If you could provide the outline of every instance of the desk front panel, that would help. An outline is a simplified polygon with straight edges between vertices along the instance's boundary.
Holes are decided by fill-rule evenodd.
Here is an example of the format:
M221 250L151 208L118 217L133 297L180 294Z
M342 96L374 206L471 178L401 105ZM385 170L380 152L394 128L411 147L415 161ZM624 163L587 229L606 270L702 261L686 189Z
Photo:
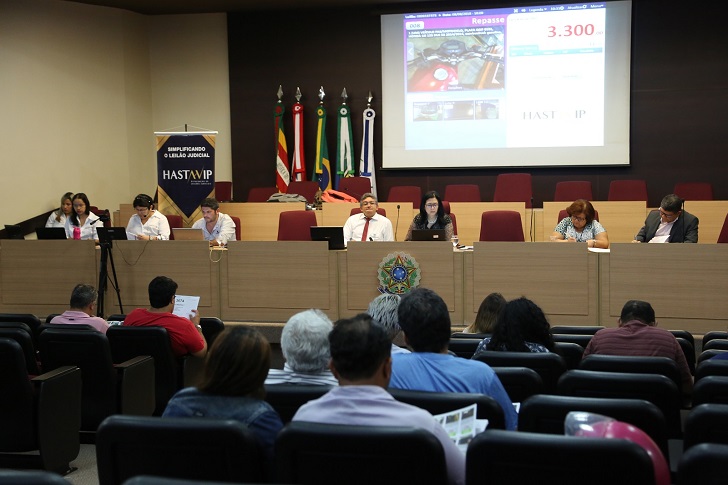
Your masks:
M616 322L625 303L633 299L647 301L654 307L658 323L662 328L683 329L700 334L713 330L725 330L728 322L728 245L720 244L707 245L697 244L630 244L613 244L609 253L601 254L600 267L602 312L601 321L606 322Z
M532 300L541 307L552 325L597 325L599 315L598 288L598 253L588 251L584 245L567 244L498 242L475 242L473 252L465 252L465 283L464 300L465 324L473 323L481 302L490 292L499 292L508 300L524 296Z
M728 213L728 201L685 201L684 206L685 210L699 218L698 244L708 243L709 244L716 243L726 217Z
M98 252L93 241L55 240L3 240L0 244L0 312L11 313L31 313L41 317L53 313L61 313L68 309L69 301L72 290L79 283L98 285Z
M365 312L370 302L379 295L379 266L382 261L391 259L390 255L401 252L416 260L420 269L420 279L419 286L429 288L438 293L448 306L452 322L455 326L462 321L462 253L453 251L452 244L439 242L363 242L351 241L339 264L341 317L351 317L358 313Z
M135 241L115 241L112 248L113 268L109 259L107 264L110 281L105 298L105 313L127 313L138 307L149 308L148 286L151 280L157 276L166 276L174 280L178 285L178 293L184 295L200 296L199 308L201 316L218 316L220 307L219 300L219 282L218 265L215 261L220 258L221 250L210 250L208 241ZM113 269L115 267L124 312L119 308L117 295L113 287Z
M327 242L320 241L294 241L250 242L230 242L221 262L220 274L221 282L221 319L226 320L275 322L285 322L292 315L306 309L313 308L321 309L333 320L338 318L338 289L336 265L337 251L329 251Z
M647 213L646 203L642 201L590 201L599 215L599 221L607 232L611 244L617 242L631 242L644 224ZM567 208L571 204L568 202L543 202L543 221L544 240L549 242L549 237L558 223L559 212Z
M524 202L450 202L450 211L455 214L458 228L459 243L462 245L470 245L479 240L480 236L482 213L487 211L500 210L510 210L519 212L521 219L525 240L530 240L529 233L531 223L527 215L531 216L531 210L526 211Z

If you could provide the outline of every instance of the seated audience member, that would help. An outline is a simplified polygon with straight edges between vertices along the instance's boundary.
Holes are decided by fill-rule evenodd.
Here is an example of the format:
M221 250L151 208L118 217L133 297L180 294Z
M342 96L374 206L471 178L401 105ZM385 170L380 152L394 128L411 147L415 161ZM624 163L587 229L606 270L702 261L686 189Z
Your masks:
M414 406L397 401L387 390L392 370L392 360L390 355L391 341L382 328L374 324L368 314L360 314L352 318L337 321L329 336L331 355L331 369L340 384L321 397L301 406L292 420L334 424L384 426L410 426L424 429L433 433L443 446L450 484L465 484L465 461L463 453L459 450L443 427L437 423L429 412Z
M591 203L583 199L576 199L567 209L568 216L560 221L555 228L552 234L552 240L559 242L586 242L588 247L600 248L605 249L609 247L609 241L607 233L603 226L595 218L595 211Z
M61 198L59 208L50 214L44 227L54 227L65 228L65 224L68 217L71 213L73 209L72 200L73 192L66 192Z
M398 321L398 316L397 311L400 300L400 295L384 293L380 295L370 302L367 312L372 318L374 323L384 329L392 342L391 354L402 353L409 353L409 350L398 346L394 342L396 338L400 335L401 331Z
M494 326L492 336L484 338L477 348L474 357L479 351L488 350L524 352L556 352L549 322L540 307L524 296L507 302L500 313Z
M408 230L405 240L408 241L412 240L412 231L415 229L445 229L446 233L446 237L448 241L453 237L454 231L452 221L449 215L445 214L445 212L440 195L435 191L431 191L424 194L422 198L418 214L414 216L413 220Z
M364 193L360 199L360 207L362 212L353 215L348 218L343 227L345 244L352 240L361 241L394 241L394 233L392 224L390 220L377 212L378 206L378 202L376 196L371 193Z
M138 308L129 313L124 320L123 326L157 326L165 328L169 336L173 352L179 357L190 354L196 357L204 357L207 351L207 344L202 332L199 312L194 310L191 319L178 316L172 313L175 302L175 297L178 286L172 279L164 276L157 276L150 282L148 289L150 309Z
M73 210L66 220L65 227L66 234L68 239L83 240L94 240L98 242L97 226L101 224L99 216L91 213L89 200L85 193L78 193L73 196L72 201Z
M236 241L236 235L235 231L236 227L235 223L230 216L219 211L219 204L217 200L213 198L207 198L200 204L203 217L193 224L192 229L203 229L204 238L209 241L211 246L222 246L226 245L228 241Z
M215 340L206 359L201 382L195 387L184 388L176 393L170 400L163 413L162 417L204 417L235 420L241 422L256 435L268 460L268 464L272 465L275 438L283 426L280 416L264 399L265 394L264 381L270 366L270 345L263 335L255 329L244 325L236 325L224 329Z
M517 426L517 416L510 398L492 368L483 362L461 358L450 354L448 348L451 333L451 322L447 306L440 296L430 289L416 288L402 297L398 310L399 322L404 334L406 343L413 353L405 354L397 354L393 356L391 387L395 388L439 392L461 392L485 394L494 398L503 408L507 429L515 430Z
M481 303L473 323L466 328L462 333L485 334L489 334L493 332L493 327L497 318L499 313L506 303L505 299L500 293L494 292L486 296Z
M84 324L89 325L101 333L105 333L110 325L102 318L94 315L98 297L98 293L94 286L84 284L78 284L73 288L70 300L70 309L61 314L52 318L50 324Z
M695 216L683 210L683 199L673 193L663 197L658 211L651 211L647 217L644 225L635 237L633 242L664 243L697 243L699 219Z
M657 328L654 310L648 302L637 300L629 300L624 306L620 315L618 327L601 329L592 337L583 354L583 359L591 354L635 356L655 356L668 357L676 361L681 377L683 394L688 395L692 392L693 380L685 355L679 343L670 331Z
M333 327L332 322L323 312L317 309L310 309L294 315L286 322L281 334L281 349L285 361L283 369L270 369L265 384L269 385L282 384L328 385L334 386L339 384L328 367L330 358L328 336Z
M137 240L144 240L148 241L155 240L169 240L171 230L167 218L161 212L154 210L154 205L153 200L148 194L138 194L133 201L133 206L136 214L132 215L126 228L126 232L135 236Z

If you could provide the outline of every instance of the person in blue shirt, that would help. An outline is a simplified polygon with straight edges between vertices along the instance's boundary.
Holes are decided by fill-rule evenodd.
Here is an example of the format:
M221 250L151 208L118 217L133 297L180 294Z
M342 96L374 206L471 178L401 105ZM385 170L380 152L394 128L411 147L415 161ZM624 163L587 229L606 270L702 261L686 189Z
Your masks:
M451 332L451 322L447 306L443 299L432 290L424 288L416 288L403 296L398 307L399 324L403 331L406 343L412 352L408 354L393 354L392 359L392 375L389 387L395 388L439 392L459 392L484 394L493 397L500 405L504 412L507 430L517 429L517 416L512 401L492 368L483 362L460 358L449 353L448 348Z

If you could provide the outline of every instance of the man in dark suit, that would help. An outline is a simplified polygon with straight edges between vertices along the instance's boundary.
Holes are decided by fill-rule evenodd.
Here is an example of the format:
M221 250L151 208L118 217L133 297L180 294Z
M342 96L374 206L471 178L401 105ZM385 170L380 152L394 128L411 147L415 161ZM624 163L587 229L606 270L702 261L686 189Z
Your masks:
M643 226L635 237L634 242L640 242L698 243L698 218L682 209L683 201L680 197L674 194L669 194L662 199L659 210L650 212Z

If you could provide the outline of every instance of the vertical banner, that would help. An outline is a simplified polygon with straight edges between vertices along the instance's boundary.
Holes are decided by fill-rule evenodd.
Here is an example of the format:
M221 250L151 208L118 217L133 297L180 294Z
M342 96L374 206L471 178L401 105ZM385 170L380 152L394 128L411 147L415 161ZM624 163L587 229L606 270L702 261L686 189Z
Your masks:
M363 113L363 133L361 154L359 172L360 170L360 176L369 178L371 183L372 192L376 197L377 193L375 178L374 161L373 138L375 111L370 107L371 99L371 92L368 101L367 107Z
M172 133L156 132L158 209L164 214L181 215L185 227L189 227L195 220L201 217L200 204L204 198L213 197L215 177L215 137L218 132L176 132Z
M351 177L355 176L353 162L352 144L351 140L353 137L350 116L350 111L346 103L346 91L345 88L342 94L344 101L339 108L337 122L337 154L336 189L338 189L338 182L340 177Z
M287 147L283 126L283 116L285 109L280 98L282 92L279 87L279 100L276 104L274 110L276 165L276 185L280 193L287 193L290 177Z
M303 106L300 102L301 95L300 88L297 88L296 97L297 101L293 106L294 143L294 150L292 166L293 166L293 172L292 180L297 181L306 181L306 170L304 152L303 121Z
M331 170L330 163L328 155L328 151L325 128L326 122L326 110L323 105L323 99L325 95L322 86L319 95L321 101L317 109L317 141L315 166L312 180L318 181L321 191L332 189Z

